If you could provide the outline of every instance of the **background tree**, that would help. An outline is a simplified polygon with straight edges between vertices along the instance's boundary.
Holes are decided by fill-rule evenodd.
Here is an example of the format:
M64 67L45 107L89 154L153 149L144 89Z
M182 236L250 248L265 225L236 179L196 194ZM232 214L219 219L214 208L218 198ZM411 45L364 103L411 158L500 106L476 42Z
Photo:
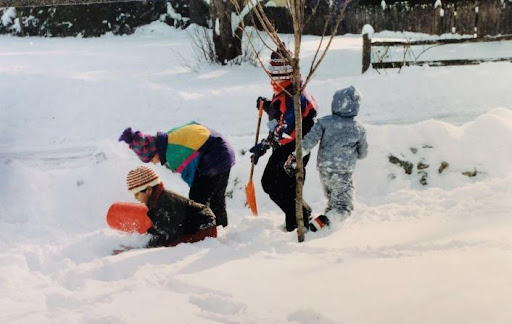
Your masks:
M223 0L214 0L210 7L210 16L212 23L212 37L215 49L216 60L222 64L225 64L242 54L242 40L243 30L238 22L233 20L232 17L235 10L235 6L239 6L239 2L244 0L233 0L229 1Z

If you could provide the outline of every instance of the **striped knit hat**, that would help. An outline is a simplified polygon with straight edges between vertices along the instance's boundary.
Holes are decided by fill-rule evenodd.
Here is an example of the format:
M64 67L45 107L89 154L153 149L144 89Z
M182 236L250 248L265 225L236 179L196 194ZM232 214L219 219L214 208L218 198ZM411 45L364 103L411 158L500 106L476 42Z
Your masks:
M157 152L155 137L153 136L144 134L139 131L133 132L131 128L126 128L123 132L119 138L119 141L123 141L129 144L129 148L133 150L142 162L146 163L150 162Z
M277 51L272 52L269 67L268 65L268 70L271 75L273 80L292 80L292 74L293 70L282 51L278 49ZM292 54L289 50L287 54Z
M158 175L155 171L150 168L146 166L138 166L136 169L129 171L128 175L126 180L128 189L131 193L135 194L146 189L148 187L152 187L160 183L160 179Z

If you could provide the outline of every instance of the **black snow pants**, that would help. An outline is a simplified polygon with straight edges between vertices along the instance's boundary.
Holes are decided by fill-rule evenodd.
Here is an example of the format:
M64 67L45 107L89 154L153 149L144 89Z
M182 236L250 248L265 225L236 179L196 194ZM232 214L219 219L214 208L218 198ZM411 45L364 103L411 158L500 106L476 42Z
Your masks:
M199 203L205 204L211 208L216 217L216 224L225 227L228 225L228 220L226 208L226 199L225 194L229 178L230 170L213 176L196 175L189 192L189 198Z
M263 174L261 182L263 189L269 196L280 208L285 213L286 231L292 231L297 227L295 207L296 199L296 178L288 176L283 167L288 157L295 149L295 141L272 150L272 154L269 159ZM305 227L309 223L311 212L311 207L303 200L303 212ZM304 171L304 180L305 178L305 168L310 156L309 154L303 157Z

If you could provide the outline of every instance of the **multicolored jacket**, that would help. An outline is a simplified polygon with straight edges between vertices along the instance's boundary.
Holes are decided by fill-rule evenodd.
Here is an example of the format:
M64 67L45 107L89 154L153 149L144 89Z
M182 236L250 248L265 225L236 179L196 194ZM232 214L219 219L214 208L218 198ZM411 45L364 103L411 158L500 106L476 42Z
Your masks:
M296 139L295 122L295 114L293 97L288 96L284 90L281 93L275 94L269 104L265 105L265 110L269 117L269 121L275 120L277 125L273 131L277 137L280 145L284 145L292 142ZM301 101L303 136L308 133L314 123L318 108L318 105L315 99L304 90L301 94L300 103ZM292 84L285 90L291 93L292 89Z
M228 171L235 163L235 156L234 151L230 144L221 134L202 125L193 121L189 123L172 129L166 133L159 132L157 135L156 145L160 158L160 162L173 172L180 173L183 180L191 187L196 174L210 176L222 173Z

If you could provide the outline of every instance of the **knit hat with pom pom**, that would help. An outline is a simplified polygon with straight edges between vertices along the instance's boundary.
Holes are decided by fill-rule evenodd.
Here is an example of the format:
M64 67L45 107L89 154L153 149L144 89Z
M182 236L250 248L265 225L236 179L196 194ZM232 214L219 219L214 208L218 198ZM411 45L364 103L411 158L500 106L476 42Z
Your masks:
M144 134L139 131L133 132L131 128L126 128L123 132L121 136L119 137L119 141L123 141L128 144L130 149L131 149L136 153L140 160L146 163L150 162L157 152L156 142L154 136Z

